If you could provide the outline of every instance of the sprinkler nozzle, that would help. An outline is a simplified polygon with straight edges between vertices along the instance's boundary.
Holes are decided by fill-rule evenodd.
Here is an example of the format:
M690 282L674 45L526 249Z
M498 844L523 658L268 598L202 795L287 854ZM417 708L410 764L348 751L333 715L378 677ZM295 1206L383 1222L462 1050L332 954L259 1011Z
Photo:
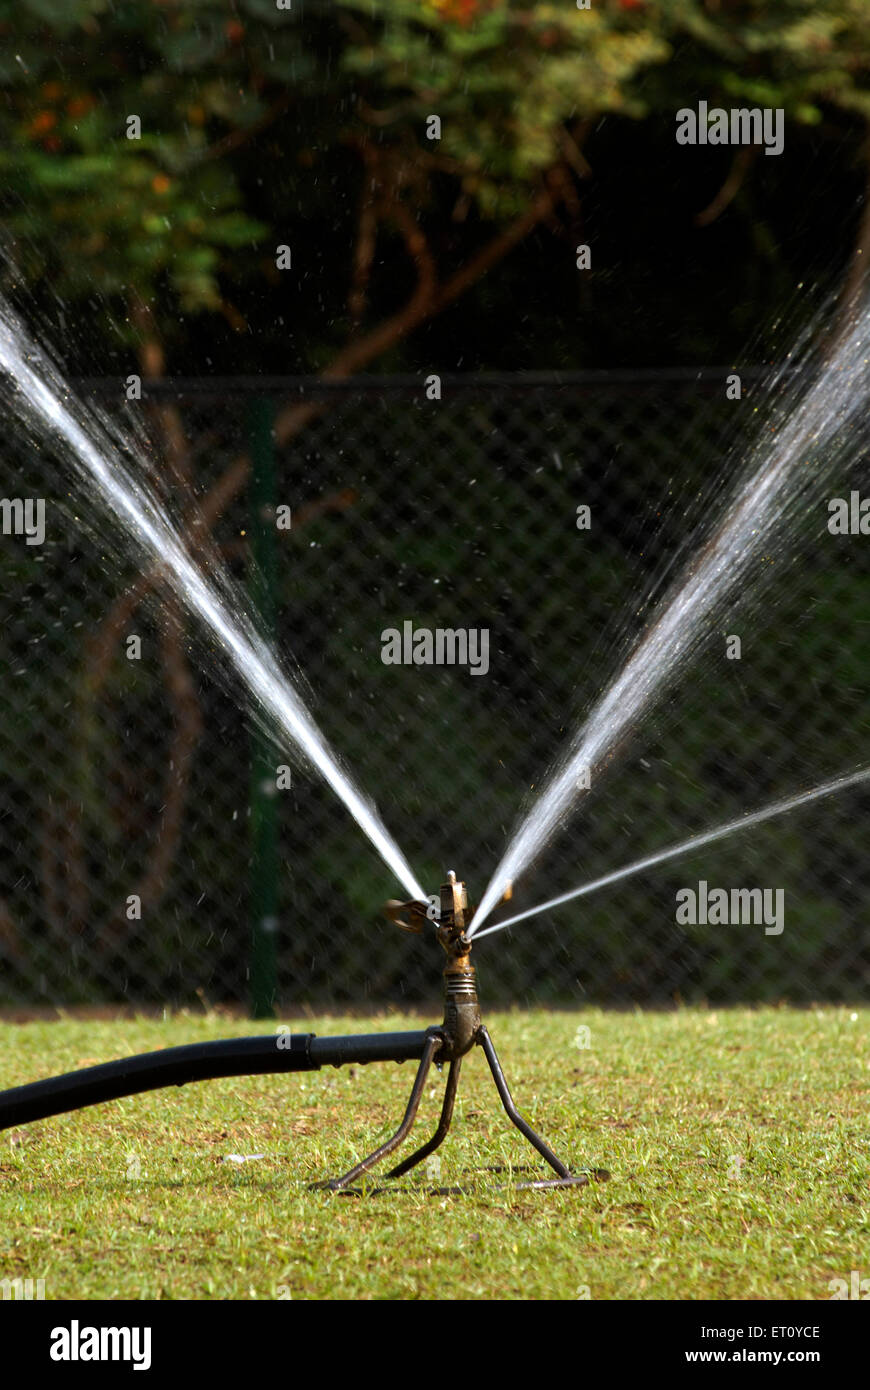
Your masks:
M471 943L467 935L474 911L469 906L465 882L459 881L452 869L440 890L440 907L433 902L389 900L384 906L384 911L389 920L406 932L421 935L427 920L435 921L437 938L448 958L443 972L445 1009L442 1028L444 1039L439 1059L452 1061L462 1056L473 1046L482 1025L476 983L476 972L470 961Z
M481 1023L475 970L470 961L471 944L466 933L474 912L469 907L465 883L457 880L455 872L450 871L440 891L441 913L437 931L438 940L448 956L444 971L445 1011L443 1025L445 1040L442 1056L449 1061L462 1056L474 1045Z
M451 869L446 883L442 884L440 891L440 915L437 933L440 942L449 955L459 953L467 955L470 947L466 932L473 915L473 909L469 908L465 882L458 881L455 872Z

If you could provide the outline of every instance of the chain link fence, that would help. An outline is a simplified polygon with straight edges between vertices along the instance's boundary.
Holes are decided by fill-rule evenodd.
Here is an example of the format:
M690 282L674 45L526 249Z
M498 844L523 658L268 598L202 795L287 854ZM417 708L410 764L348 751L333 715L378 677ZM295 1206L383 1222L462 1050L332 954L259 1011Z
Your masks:
M182 515L196 495L228 567L272 623L277 650L306 674L303 697L431 892L453 867L479 899L513 826L571 731L613 673L663 576L691 554L689 538L727 483L762 387L727 402L722 371L443 379L441 400L429 400L419 380L383 379L327 387L302 381L169 383L145 392L144 410L162 487ZM243 690L214 665L209 644L178 619L168 598L136 565L93 498L76 496L56 459L13 434L4 444L3 497L46 499L46 534L39 545L8 527L0 540L3 712L0 728L0 1004L247 1002L256 972L261 995L274 959L276 1004L288 1016L330 1007L427 1004L439 996L441 960L434 942L401 934L379 914L383 901L403 893L322 780L253 734ZM808 519L795 555L766 555L759 594L744 594L654 715L644 722L559 838L516 888L512 908L522 908L863 761L870 658L866 538L830 538L819 515ZM476 953L484 998L494 1002L657 1004L678 1000L847 1000L865 995L870 979L869 867L863 843L870 793L854 788L482 941ZM703 879L713 886L783 888L786 927L678 925L675 892ZM382 634L409 621L415 629L487 630L487 667L384 664ZM118 384L84 384L111 411ZM726 658L726 636L741 635L741 660ZM275 526L279 506L290 507L290 528ZM590 528L578 529L578 506L589 506Z

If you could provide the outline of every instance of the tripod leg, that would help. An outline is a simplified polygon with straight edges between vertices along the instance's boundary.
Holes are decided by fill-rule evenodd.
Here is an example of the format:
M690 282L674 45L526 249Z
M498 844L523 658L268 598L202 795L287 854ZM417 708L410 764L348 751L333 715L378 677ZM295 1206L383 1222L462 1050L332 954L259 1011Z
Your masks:
M504 1108L512 1122L562 1179L571 1176L569 1169L562 1163L523 1118L515 1106L491 1039L485 1026L481 1025L477 1035L477 1040L483 1048Z
M314 1185L329 1190L341 1190L394 1150L403 1140L411 1129L418 1109L426 1079L435 1052L441 1045L442 1038L436 1032L427 1037L421 1059L403 1120L394 1135L340 1178L327 1181Z
M445 1090L441 1114L436 1131L432 1138L389 1172L387 1176L391 1178L401 1176L419 1163L440 1146L448 1131L451 1121L458 1085L461 1063L461 1056L451 1062Z

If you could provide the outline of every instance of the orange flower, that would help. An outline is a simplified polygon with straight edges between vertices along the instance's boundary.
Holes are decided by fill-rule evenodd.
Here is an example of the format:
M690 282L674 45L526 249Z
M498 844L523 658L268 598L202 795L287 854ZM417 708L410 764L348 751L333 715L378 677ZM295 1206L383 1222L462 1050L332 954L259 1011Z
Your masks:
M89 94L83 94L70 99L67 105L67 114L73 118L86 114L95 104L95 98Z
M153 191L161 195L166 194L170 187L170 180L165 174L157 174L152 180L152 187Z
M50 130L56 125L57 117L55 112L46 110L39 113L34 119L31 125L31 133L37 135L42 134Z
M429 0L430 5L438 12L442 19L467 27L477 15L493 10L498 7L500 0Z

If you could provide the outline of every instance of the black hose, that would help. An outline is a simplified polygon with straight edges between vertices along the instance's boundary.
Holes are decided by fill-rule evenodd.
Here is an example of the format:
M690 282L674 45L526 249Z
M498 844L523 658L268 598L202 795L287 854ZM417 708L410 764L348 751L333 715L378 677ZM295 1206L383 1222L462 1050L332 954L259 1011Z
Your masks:
M0 1092L0 1130L113 1099L173 1085L180 1086L190 1082L232 1076L316 1070L322 1067L392 1060L398 1062L421 1059L428 1032L412 1032L318 1038L315 1034L275 1034L190 1044L134 1056L31 1083Z

